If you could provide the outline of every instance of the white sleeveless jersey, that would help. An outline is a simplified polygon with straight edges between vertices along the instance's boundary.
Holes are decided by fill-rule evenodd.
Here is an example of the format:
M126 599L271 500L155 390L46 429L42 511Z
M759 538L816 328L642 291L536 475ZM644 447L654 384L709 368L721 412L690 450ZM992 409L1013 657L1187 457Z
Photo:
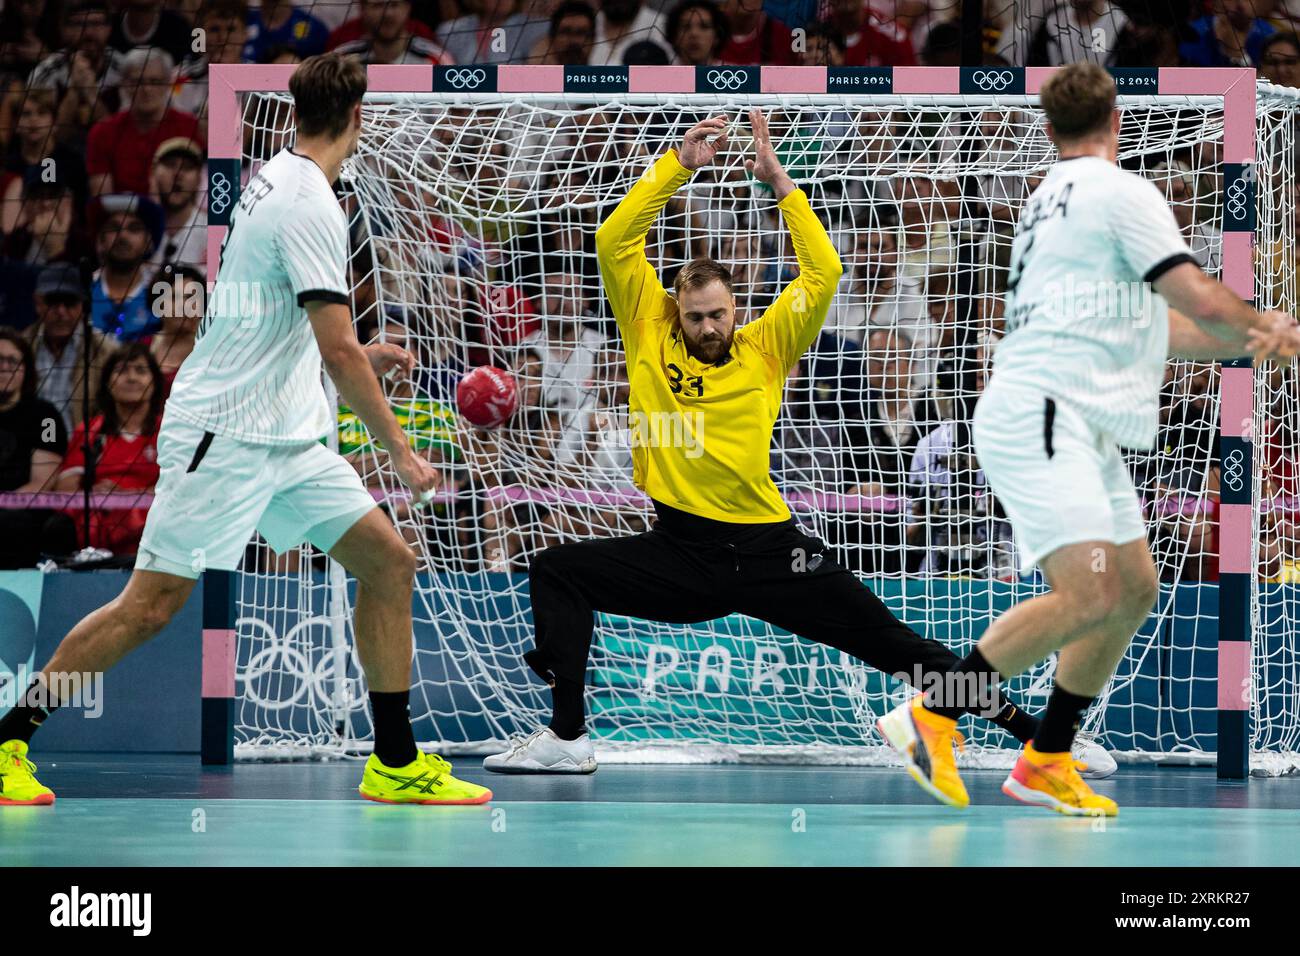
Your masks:
M219 435L254 444L284 445L316 441L334 427L322 384L320 353L303 304L311 300L349 303L346 265L348 253L347 221L329 181L315 161L285 149L268 161L244 188L222 248L220 268L194 350L180 368L166 407L166 416L181 419Z
M1006 301L1006 335L996 348L991 382L1027 386L1075 406L1089 423L1122 446L1147 449L1153 445L1158 425L1158 401L1168 350L1168 306L1149 284L1177 264L1195 261L1162 194L1153 183L1098 157L1079 157L1057 162L1028 200L1014 237Z

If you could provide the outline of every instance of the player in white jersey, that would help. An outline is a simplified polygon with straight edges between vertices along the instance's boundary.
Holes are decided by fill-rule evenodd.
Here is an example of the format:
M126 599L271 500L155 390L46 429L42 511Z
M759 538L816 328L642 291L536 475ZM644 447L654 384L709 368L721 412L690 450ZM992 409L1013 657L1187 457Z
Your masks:
M1159 393L1167 357L1214 361L1251 354L1258 360L1291 359L1300 347L1300 335L1291 316L1259 313L1198 268L1161 193L1152 183L1117 166L1119 120L1112 77L1098 65L1076 64L1056 72L1042 87L1041 100L1060 159L1026 203L1013 244L1006 304L1006 335L997 348L992 377L976 409L972 428L977 456L993 491L1009 516L1026 565L1040 565L1051 590L1000 615L940 689L913 699L881 718L881 729L907 759L909 772L924 767L930 793L955 806L966 796L952 754L962 695L981 694L1059 651L1055 685L1038 729L1002 789L1009 796L1071 815L1115 815L1117 806L1082 781L1069 751L1083 713L1101 691L1158 596L1158 575L1148 547L1140 502L1119 448L1150 449L1156 437Z
M357 580L355 635L370 694L376 748L363 772L360 794L378 802L436 804L485 803L490 790L455 778L445 760L417 751L409 717L414 556L348 463L320 441L335 425L321 382L322 363L342 396L387 450L397 475L417 496L433 489L437 476L431 465L413 453L380 388L379 377L393 371L412 372L411 354L392 345L359 345L349 307L347 219L333 190L342 164L358 145L366 72L358 60L334 53L308 59L297 68L289 84L295 103L296 143L268 160L244 188L222 248L220 268L198 342L176 378L158 437L159 479L132 576L120 597L86 617L67 635L20 704L0 721L0 803L50 804L54 794L36 780L26 752L33 733L59 701L50 700L51 674L74 675L102 672L159 632L185 603L203 569L235 570L255 529L280 553L307 540L339 561Z

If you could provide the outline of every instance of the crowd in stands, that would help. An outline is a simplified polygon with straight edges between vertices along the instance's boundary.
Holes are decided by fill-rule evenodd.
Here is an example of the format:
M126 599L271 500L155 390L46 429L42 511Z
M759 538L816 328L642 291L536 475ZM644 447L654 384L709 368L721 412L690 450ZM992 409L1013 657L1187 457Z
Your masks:
M157 473L155 440L170 383L193 346L207 295L206 124L210 64L292 63L328 49L349 53L369 64L619 64L956 65L970 60L958 0L265 0L21 0L0 10L0 497L0 567L26 567L95 547L127 560L136 547ZM414 381L387 383L393 406L420 450L444 465L444 496L430 516L401 526L464 569L521 570L537 548L564 538L643 528L648 513L618 497L630 471L627 447L614 436L627 396L626 371L590 254L601 211L589 208L552 219L534 259L480 264L474 280L454 255L422 259L449 329L413 340L411 318L385 304L382 275L406 267L357 231L352 268L359 335L412 346L422 369ZM971 454L967 421L1001 328L1000 290L964 282L957 182L901 177L888 184L890 213L837 236L847 273L821 338L793 371L772 449L773 476L797 503L821 492L839 497L815 507L839 517L816 529L854 557L854 570L1007 576L1015 571L1008 530ZM982 59L986 65L1056 65L1087 59L1109 66L1250 66L1279 86L1300 86L1300 0L983 0ZM1212 370L1169 376L1158 453L1137 479L1152 503L1153 534L1173 543L1168 575L1215 576L1217 484ZM659 235L663 262L711 254L734 268L741 315L757 316L793 275L794 259L739 229L719 249L698 240L708 223L688 236ZM1159 175L1201 265L1217 271L1221 245L1202 180L1217 161L1191 149L1168 158ZM482 362L510 366L520 384L521 410L506 434L476 432L456 417L453 395L459 374ZM349 408L340 409L339 446L380 495L392 487L378 449ZM609 476L609 495L577 504L510 494L511 486L571 485L572 474ZM978 185L996 234L1009 237L1025 180L1003 197L996 181ZM437 224L427 241L436 248L446 232L476 230L486 249L514 241L489 207L473 222ZM1295 511L1272 512L1268 573L1297 558ZM1285 454L1265 463L1268 481L1291 496L1300 493L1294 460ZM1273 448L1296 449L1299 424L1283 415L1270 425ZM87 492L22 508L15 493ZM592 184L556 178L554 189L579 196ZM413 517L404 501L389 499L394 518ZM1271 371L1294 394L1296 379ZM465 174L491 177L496 163ZM781 233L775 216L760 234Z

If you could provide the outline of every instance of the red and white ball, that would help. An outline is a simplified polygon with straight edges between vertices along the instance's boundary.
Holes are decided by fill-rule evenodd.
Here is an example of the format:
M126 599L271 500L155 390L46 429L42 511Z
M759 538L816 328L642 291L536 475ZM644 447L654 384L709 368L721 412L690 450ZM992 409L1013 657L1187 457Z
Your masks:
M456 396L459 412L471 423L482 428L495 428L510 418L517 410L519 401L518 390L514 376L507 370L491 366L481 366L466 374L458 383Z

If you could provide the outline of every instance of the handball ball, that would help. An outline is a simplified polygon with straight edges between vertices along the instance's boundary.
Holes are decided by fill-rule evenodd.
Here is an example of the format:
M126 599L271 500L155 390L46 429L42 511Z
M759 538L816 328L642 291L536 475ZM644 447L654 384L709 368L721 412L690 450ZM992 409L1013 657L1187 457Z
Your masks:
M458 383L456 395L459 412L471 423L482 428L493 428L499 426L514 414L518 406L518 393L515 380L511 372L492 366L481 366L468 373Z

